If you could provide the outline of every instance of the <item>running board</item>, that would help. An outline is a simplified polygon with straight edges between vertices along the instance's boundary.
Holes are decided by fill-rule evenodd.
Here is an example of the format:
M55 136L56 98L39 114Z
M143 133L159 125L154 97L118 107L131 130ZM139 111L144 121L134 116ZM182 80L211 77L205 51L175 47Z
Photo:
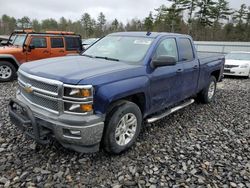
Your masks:
M191 99L187 101L178 106L174 107L159 115L154 116L146 120L147 123L152 123L165 117L183 108L188 106L193 103L194 103L195 100L193 99Z

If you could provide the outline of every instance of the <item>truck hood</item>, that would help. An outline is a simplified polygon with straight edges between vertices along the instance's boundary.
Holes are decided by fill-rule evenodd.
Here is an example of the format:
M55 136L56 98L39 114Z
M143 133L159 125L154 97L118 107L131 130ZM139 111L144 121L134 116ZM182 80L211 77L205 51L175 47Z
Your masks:
M17 46L3 46L1 47L0 48L0 54L14 54L18 52L21 52L22 50L22 48Z
M110 61L109 60L92 58L81 56L65 56L65 57L45 59L22 64L19 69L27 73L41 77L51 79L58 80L64 83L71 84L77 84L82 80L88 78L100 76L114 72L130 69L135 67L134 66L122 62Z

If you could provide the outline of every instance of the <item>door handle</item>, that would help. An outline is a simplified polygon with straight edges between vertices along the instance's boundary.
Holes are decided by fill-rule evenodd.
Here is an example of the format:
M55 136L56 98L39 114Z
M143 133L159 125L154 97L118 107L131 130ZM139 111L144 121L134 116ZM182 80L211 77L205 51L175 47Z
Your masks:
M44 50L43 53L49 53L49 51L48 50Z
M196 65L192 68L194 69L198 69L198 65Z
M62 53L65 51L63 50L58 51Z
M178 73L182 73L183 71L183 69L179 69L175 72Z

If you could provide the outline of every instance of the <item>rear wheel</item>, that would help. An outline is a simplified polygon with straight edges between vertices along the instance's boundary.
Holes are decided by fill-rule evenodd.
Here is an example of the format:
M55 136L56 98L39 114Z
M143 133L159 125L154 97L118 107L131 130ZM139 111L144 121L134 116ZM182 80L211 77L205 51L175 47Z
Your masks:
M142 115L139 107L134 103L127 101L123 101L123 102L113 108L109 114L105 123L105 129L103 139L104 149L108 152L115 154L118 154L130 148L136 140L139 134L141 128L142 120Z
M207 86L199 93L198 97L202 103L209 103L213 101L215 97L217 85L217 81L215 77L213 76L211 76L209 80L209 82Z
M0 61L0 81L3 82L10 81L14 79L16 74L16 69L10 62L4 61Z

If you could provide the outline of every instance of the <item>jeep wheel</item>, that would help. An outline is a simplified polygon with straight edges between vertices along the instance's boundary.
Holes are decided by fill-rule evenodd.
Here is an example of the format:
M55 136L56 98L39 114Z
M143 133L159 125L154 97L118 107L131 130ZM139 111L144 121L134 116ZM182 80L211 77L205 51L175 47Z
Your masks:
M142 122L142 115L140 109L137 105L133 103L128 101L123 101L125 102L121 103L112 109L107 118L107 120L105 123L105 128L103 140L104 148L106 151L114 154L118 154L126 150L131 147L131 146L136 140L139 134Z
M213 101L215 97L217 85L217 81L215 77L213 76L211 76L209 80L209 82L207 86L199 93L199 99L202 101L200 102L207 104L205 103L209 103Z
M0 61L0 82L4 82L13 80L16 74L16 69L11 63L4 61Z

